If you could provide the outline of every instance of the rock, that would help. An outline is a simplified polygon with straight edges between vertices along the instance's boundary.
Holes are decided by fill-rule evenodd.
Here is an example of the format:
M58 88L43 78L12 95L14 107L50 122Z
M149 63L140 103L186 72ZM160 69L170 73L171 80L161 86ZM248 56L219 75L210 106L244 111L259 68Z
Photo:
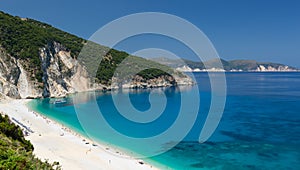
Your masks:
M101 84L93 83L86 70L76 59L72 58L69 51L62 45L56 42L49 42L46 46L40 49L39 53L41 64L42 78L42 82L39 82L35 77L34 72L27 70L30 69L30 63L25 60L18 60L14 57L7 54L4 49L0 47L0 93L6 96L17 99L19 98L30 99L45 97L51 97L55 98L59 97L63 97L71 93L93 90L102 90L104 91L117 90L121 88L136 89L152 88L173 86L176 85L191 85L193 81L188 76L178 77L173 77L168 75L164 75L159 77L146 80L142 77L137 75L132 78L132 81L118 82L117 78L113 77L112 80L119 83L112 84L109 88Z
M73 59L68 51L61 45L59 43L53 42L53 44L49 44L44 48L40 50L40 57L42 62L43 78L44 84L44 88L43 97L62 97L70 93L86 91L90 89L90 80L87 71L79 64L77 60ZM55 51L55 53L52 52Z

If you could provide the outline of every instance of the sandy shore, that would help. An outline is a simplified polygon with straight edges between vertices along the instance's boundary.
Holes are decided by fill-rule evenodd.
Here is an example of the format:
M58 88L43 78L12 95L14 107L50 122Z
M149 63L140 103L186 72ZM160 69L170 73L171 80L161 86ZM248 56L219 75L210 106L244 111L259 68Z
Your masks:
M133 158L120 156L110 153L109 148L103 145L97 144L95 147L92 142L70 130L62 125L29 110L25 104L30 100L8 100L0 102L0 111L8 115L11 119L13 118L26 127L33 131L33 133L29 132L29 136L26 137L27 140L30 140L34 147L34 154L42 160L48 159L51 162L58 161L64 170L87 169L91 170L102 169L143 169L157 169L157 168Z

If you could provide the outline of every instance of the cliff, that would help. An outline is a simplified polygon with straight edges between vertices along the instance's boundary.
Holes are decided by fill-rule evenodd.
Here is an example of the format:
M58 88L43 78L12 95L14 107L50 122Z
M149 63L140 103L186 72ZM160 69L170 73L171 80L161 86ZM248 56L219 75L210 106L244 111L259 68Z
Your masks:
M86 69L75 59L71 57L70 52L65 49L67 48L56 42L48 43L45 47L40 49L39 55L41 63L42 77L42 82L39 82L34 74L29 71L30 63L16 58L6 53L4 49L0 46L0 94L13 98L29 98L52 97L62 97L70 93L87 91L97 89L108 89L129 88L147 88L162 87L178 85L187 85L192 84L192 80L188 77L183 75L180 77L176 77L178 81L175 81L175 78L169 75L163 75L148 79L138 75L134 76L132 81L123 83L119 86L114 84L108 85L94 82L90 77Z
M4 49L0 46L0 93L13 98L26 98L49 97L57 97L64 96L69 93L85 91L90 89L89 85L90 81L88 77L87 73L83 67L74 59L70 56L70 52L66 51L64 47L58 43L54 42L51 44L49 44L45 47L40 49L40 55L42 75L42 82L38 82L35 78L37 76L29 72L26 68L31 67L29 63L23 60L18 59L6 53Z
M18 84L21 72L20 68L18 66L16 59L11 57L0 47L0 92L3 99L5 96L9 96L15 98L20 98L20 95L18 91Z
M78 37L57 29L47 24L30 19L24 19L0 12L0 98L4 98L7 96L13 98L28 98L51 97L62 97L70 93L79 92L97 89L138 88L148 88L155 87L172 86L184 84L192 84L193 81L187 76L166 66L135 56L131 56L125 52L112 49L87 41ZM93 48L106 51L101 57L102 60L100 65L95 65L93 55L99 51L90 54L85 52L85 61L79 61L78 57L82 48L88 43L93 44ZM121 71L124 74L130 73L134 70L138 70L137 74L127 77L120 76L115 78L115 72L123 60L130 58ZM92 75L84 63L90 62L96 70L96 74ZM147 66L158 66L167 72L157 69L150 68L145 71L143 69ZM113 84L112 80L116 80L117 84Z

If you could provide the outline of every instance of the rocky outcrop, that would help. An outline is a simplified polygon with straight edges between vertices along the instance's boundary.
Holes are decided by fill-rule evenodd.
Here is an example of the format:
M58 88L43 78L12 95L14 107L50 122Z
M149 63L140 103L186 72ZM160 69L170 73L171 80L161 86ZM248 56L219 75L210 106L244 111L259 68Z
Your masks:
M90 89L90 80L87 71L79 64L77 60L72 58L66 48L58 43L54 42L49 44L45 47L40 50L41 69L43 73L42 77L43 83L39 83L34 77L36 75L31 75L25 68L31 67L27 62L23 60L19 60L7 54L3 48L0 48L0 92L1 96L7 96L13 98L28 98L51 97L60 97L64 96L69 93L79 92L86 91Z
M215 68L215 67L207 69L201 69L197 68L193 69L185 65L184 66L176 68L177 71L186 72L223 72L227 71L222 68Z
M129 89L151 88L166 87L178 85L192 85L193 83L192 79L188 77L180 77L178 76L174 77L169 75L165 75L155 78L150 79L146 79L138 75L136 75L132 80L132 81L121 83L123 84L116 85L118 84L113 84L112 87L114 89L120 88Z
M8 96L12 98L28 98L51 97L61 97L70 93L100 89L109 89L113 87L106 87L102 84L106 85L111 84L111 78L121 62L129 57L135 62L129 62L121 72L125 72L126 74L134 69L139 69L143 70L148 64L150 68L157 65L157 63L138 57L132 56L125 52L112 49L90 41L81 38L53 27L51 25L31 19L25 19L7 14L0 11L0 19L1 17L0 29L0 96ZM154 71L150 69L140 74L154 80L150 81L136 82L137 86L144 86L144 82L154 86L166 86L174 84L169 77L157 77L166 74L161 71ZM173 70L165 65L164 69L169 70ZM84 57L80 57L83 49ZM119 79L124 79L121 75Z
M30 78L30 74L28 74L26 70L23 68L22 63L21 65L19 60L17 63L17 65L20 71L20 73L17 85L20 97L23 98L35 98L42 97L42 90L36 82L35 80L31 79Z
M0 47L0 91L1 95L8 96L12 98L20 98L20 97L17 86L18 81L20 74L20 69L18 68L16 59L8 55L3 48Z
M39 53L41 65L42 77L42 82L38 82L36 75L29 71L31 63L25 60L21 60L7 54L3 48L0 48L0 96L7 96L13 98L29 98L52 97L62 97L70 93L92 90L127 88L147 88L164 87L178 85L186 85L193 84L193 81L187 76L173 77L168 75L164 75L156 78L149 79L145 79L142 77L137 75L131 79L133 81L123 82L120 84L113 84L108 87L101 84L93 83L86 69L76 59L72 58L70 52L62 45L56 42L52 42L47 44L45 47L40 49Z
M79 92L88 90L90 85L90 79L88 78L88 74L86 70L74 59L70 56L70 52L67 51L63 46L58 43L54 42L54 43L48 45L44 48L40 50L40 57L42 65L43 77L42 77L44 85L43 93L43 97L59 97L64 96L69 93Z
M291 68L288 66L281 65L276 67L271 66L259 65L256 70L252 70L252 71L261 72L283 72L298 71L295 69Z

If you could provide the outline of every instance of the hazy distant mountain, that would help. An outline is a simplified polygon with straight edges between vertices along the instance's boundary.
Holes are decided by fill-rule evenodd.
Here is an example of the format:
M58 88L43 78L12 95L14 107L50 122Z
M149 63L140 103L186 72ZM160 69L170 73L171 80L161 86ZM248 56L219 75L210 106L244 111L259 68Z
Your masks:
M255 72L254 71L258 72L263 71L283 71L281 72L287 71L285 72L292 71L300 71L297 68L289 66L283 64L267 62L258 62L254 60L234 60L228 61L221 59L220 60L222 64L222 66L219 65L219 63L218 59L214 59L204 62L197 62L189 60L183 59L182 60L176 59L172 59L161 57L157 57L159 58L152 58L150 59L159 63L167 65L181 71L242 71L246 72L251 71Z

